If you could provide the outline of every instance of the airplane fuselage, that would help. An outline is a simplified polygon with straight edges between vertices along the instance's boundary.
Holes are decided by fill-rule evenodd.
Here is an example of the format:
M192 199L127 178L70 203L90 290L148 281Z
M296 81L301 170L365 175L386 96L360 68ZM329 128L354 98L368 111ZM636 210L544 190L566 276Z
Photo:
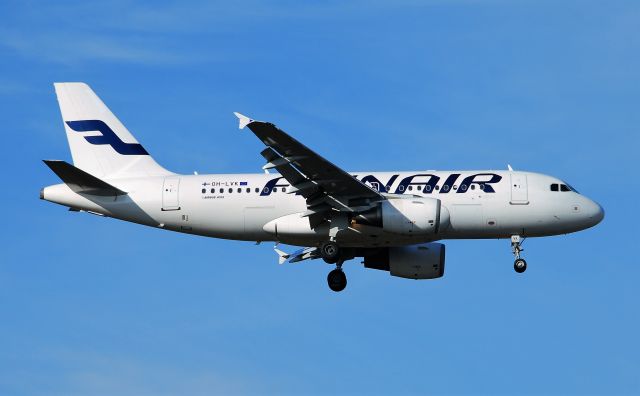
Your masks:
M210 237L251 241L276 241L294 245L311 246L326 238L328 227L304 227L309 222L299 216L306 210L306 199L291 192L290 184L278 174L210 174L206 175L178 175L162 177L113 179L106 181L129 194L122 196L100 197L75 193L65 183L45 188L41 194L44 199L77 209L168 230ZM337 237L342 246L396 246L447 239L507 238L512 235L527 237L545 236L569 233L591 227L602 219L602 210L598 204L572 190L552 191L552 184L559 186L564 183L553 177L535 173L508 171L423 171L419 172L350 172L373 189L392 197L418 197L439 199L450 215L450 225L433 235L400 235L362 224L352 224ZM292 215L296 223L292 226L276 228L274 221Z

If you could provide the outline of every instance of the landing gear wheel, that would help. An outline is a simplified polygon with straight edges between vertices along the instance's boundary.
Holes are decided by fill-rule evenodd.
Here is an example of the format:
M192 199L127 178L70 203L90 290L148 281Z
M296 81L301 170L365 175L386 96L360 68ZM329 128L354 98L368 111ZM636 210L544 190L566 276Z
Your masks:
M514 268L517 273L522 273L526 271L527 265L526 261L523 259L519 258L515 260L514 264Z
M328 274L327 279L328 284L330 289L335 292L339 292L345 289L347 283L347 279L345 273L340 269L334 269Z
M320 250L321 256L326 263L332 264L338 262L339 258L340 249L337 243L332 241L328 241L320 246Z

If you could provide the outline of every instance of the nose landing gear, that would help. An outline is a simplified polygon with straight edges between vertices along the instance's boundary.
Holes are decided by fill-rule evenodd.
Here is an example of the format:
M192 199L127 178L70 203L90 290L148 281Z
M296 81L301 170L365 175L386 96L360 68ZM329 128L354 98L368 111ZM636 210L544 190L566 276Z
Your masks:
M515 257L514 266L514 270L518 273L522 273L526 271L527 265L526 261L520 257L520 254L523 250L521 246L524 240L520 235L511 235L511 241L512 251Z
M525 270L526 272L527 265L526 261L523 259L516 259L514 263L514 268L517 273L523 273Z

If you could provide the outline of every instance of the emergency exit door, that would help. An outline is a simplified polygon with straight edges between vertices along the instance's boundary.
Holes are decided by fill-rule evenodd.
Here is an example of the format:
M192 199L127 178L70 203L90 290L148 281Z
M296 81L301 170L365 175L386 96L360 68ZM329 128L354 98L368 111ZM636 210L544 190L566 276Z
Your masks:
M517 173L511 173L510 177L511 183L511 198L510 203L516 205L525 205L529 203L528 198L527 177L525 174Z
M180 177L168 177L164 179L163 187L162 204L162 211L180 210L179 201L179 189Z

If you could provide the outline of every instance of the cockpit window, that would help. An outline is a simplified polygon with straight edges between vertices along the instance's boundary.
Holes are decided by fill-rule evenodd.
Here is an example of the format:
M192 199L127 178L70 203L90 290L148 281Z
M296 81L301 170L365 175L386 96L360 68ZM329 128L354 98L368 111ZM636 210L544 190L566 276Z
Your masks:
M568 184L566 184L566 185L570 190L579 194L579 193L575 188Z
M556 192L560 191L563 192L567 192L572 191L578 193L574 188L567 184L562 184L554 183L550 185L550 190Z

